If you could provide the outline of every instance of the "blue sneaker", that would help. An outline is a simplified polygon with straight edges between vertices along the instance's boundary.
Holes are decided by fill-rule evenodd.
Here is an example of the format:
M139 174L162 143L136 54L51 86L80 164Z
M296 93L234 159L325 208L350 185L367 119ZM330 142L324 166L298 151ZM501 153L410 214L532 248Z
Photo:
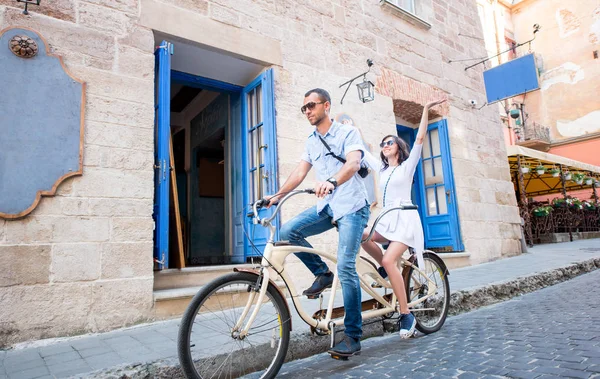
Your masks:
M380 276L384 279L385 279L389 276L388 275L384 267L382 266L377 269L377 270Z
M360 355L361 346L360 343L360 339L356 339L345 335L343 340L338 343L334 348L328 350L328 353L332 355L333 358L340 357L349 357L355 355Z
M416 331L416 318L410 313L408 314L401 314L399 321L399 327L400 331L399 334L401 339L407 339L413 337Z

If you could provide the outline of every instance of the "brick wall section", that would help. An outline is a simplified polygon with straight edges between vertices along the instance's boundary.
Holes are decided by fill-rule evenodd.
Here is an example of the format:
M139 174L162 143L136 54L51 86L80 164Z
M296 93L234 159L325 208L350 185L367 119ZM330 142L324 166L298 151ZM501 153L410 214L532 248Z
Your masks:
M69 0L43 1L41 7L31 7L31 16L22 16L22 7L11 0L0 0L0 28L23 26L39 31L49 43L52 51L63 56L67 69L88 83L84 161L84 175L61 184L56 197L43 199L39 208L22 221L0 222L0 260L11 259L12 274L0 278L0 345L28 339L110 329L151 318L152 296L152 250L154 43L153 32L138 25L140 0ZM429 30L414 26L374 0L334 0L330 2L250 0L160 1L167 4L280 41L284 64L275 68L275 85L279 180L282 184L297 164L311 128L299 111L305 91L318 86L330 90L333 100L333 114L348 112L376 153L381 137L395 132L396 112L408 112L416 120L419 106L439 93L448 97L448 104L439 110L448 120L463 240L474 264L519 252L518 214L508 172L501 127L494 109L473 110L468 103L469 98L484 102L481 67L465 72L463 64L449 64L447 60L486 55L482 41L457 35L481 35L475 2L467 0L423 0L420 6L429 12L422 16L434 26ZM357 99L355 88L351 88L342 106L340 83L366 70L365 58L372 58L376 64L368 77L379 86L375 102L363 104ZM310 240L317 248L336 251L337 234L333 231ZM307 196L290 203L282 215L285 220L316 202ZM292 258L292 269L299 274L299 287L312 280L306 269ZM382 78L398 80L398 88ZM311 173L306 182L310 186L315 176ZM30 273L31 262L37 267ZM407 84L411 90L400 91Z

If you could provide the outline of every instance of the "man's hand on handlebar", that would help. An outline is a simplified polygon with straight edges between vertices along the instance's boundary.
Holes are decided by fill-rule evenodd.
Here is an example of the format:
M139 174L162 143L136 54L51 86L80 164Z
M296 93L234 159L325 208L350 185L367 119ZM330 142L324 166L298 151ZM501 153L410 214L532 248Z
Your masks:
M274 205L276 205L279 201L280 200L279 196L275 195L270 195L272 196L266 196L264 197L265 203L263 207L268 209L269 208Z
M327 181L323 182L318 182L316 183L314 188L315 194L318 198L322 198L326 196L328 194L332 193L335 188L335 186L331 183Z

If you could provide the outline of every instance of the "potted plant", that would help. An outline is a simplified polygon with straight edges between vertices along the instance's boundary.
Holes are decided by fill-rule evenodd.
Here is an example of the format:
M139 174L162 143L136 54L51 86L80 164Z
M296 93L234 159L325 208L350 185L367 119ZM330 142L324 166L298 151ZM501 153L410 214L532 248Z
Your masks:
M593 183L593 178L591 177L586 176L584 179L586 185L592 185Z
M544 174L546 170L544 166L541 164L536 167L536 171L538 175L542 175Z
M583 205L581 201L577 198L572 198L570 203L569 204L570 208L572 209L579 210L583 209Z
M529 172L530 171L530 167L529 166L525 164L526 165L521 165L521 172L525 174Z
M554 198L551 203L554 208L562 208L566 207L568 201L563 198Z
M571 180L572 175L571 174L569 171L565 171L563 175L564 175L564 179L567 180Z
M583 209L587 211L594 211L596 208L595 204L591 202L587 201L585 201L581 204L583 205Z
M583 182L585 175L581 173L576 173L574 174L573 175L573 180L576 184L580 185L584 183Z
M549 172L553 177L559 177L560 173L560 169L555 167L554 167L550 169Z
M547 217L553 209L551 206L539 206L541 207L534 208L533 211L533 215L536 217Z

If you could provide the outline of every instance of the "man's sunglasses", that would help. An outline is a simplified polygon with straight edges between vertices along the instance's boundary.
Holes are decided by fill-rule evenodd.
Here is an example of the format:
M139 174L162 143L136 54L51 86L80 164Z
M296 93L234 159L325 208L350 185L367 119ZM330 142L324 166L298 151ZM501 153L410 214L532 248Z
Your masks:
M394 145L394 141L392 140L387 140L389 141L382 142L380 143L380 147L383 148L385 146L390 146Z
M318 104L323 104L326 102L309 102L307 103L301 107L301 113L304 114L305 114L306 110L313 110L316 106Z

